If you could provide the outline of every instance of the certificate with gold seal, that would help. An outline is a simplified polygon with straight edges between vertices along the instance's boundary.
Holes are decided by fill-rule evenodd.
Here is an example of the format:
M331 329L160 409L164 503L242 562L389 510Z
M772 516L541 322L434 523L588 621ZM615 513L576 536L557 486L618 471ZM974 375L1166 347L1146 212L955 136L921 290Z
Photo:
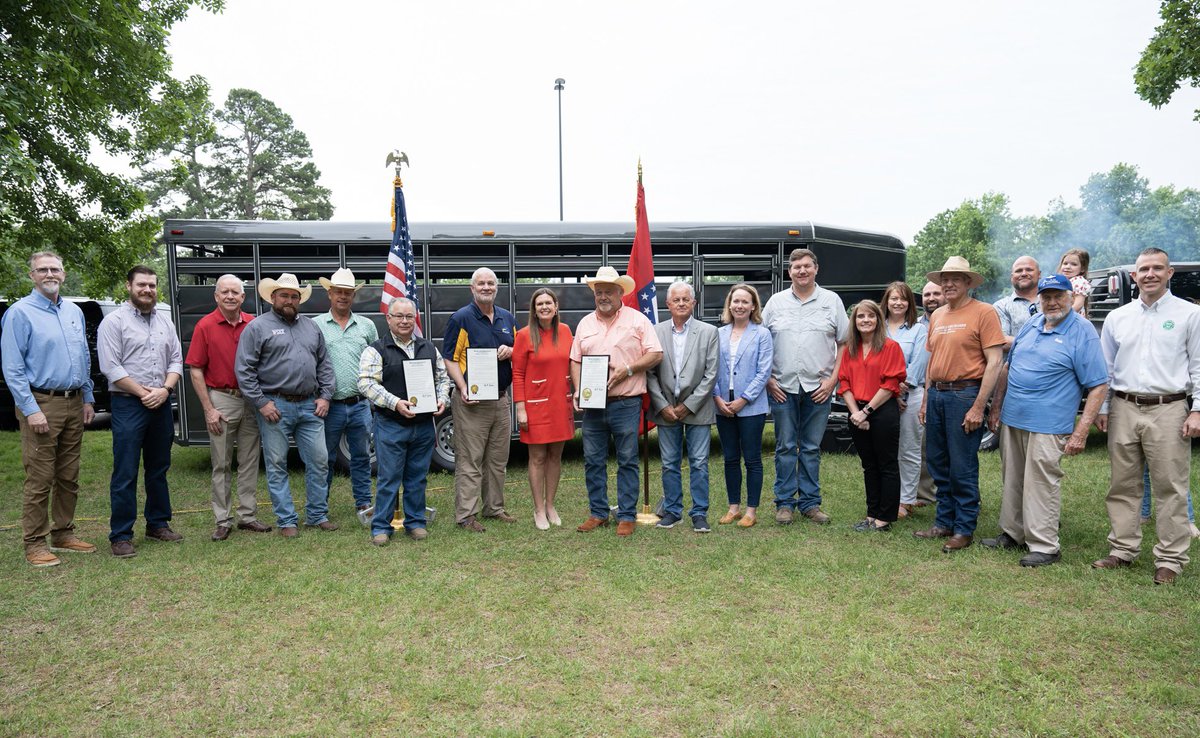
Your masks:
M405 399L412 403L410 410L417 414L437 412L437 401L433 362L428 359L418 359L416 360L407 360L402 363L406 389L408 395Z
M579 404L582 409L605 409L607 404L607 387L609 372L609 355L584 355L581 361L579 397Z
M469 400L498 400L500 396L498 365L498 350L494 348L467 348L466 353L467 365L465 378L467 383Z

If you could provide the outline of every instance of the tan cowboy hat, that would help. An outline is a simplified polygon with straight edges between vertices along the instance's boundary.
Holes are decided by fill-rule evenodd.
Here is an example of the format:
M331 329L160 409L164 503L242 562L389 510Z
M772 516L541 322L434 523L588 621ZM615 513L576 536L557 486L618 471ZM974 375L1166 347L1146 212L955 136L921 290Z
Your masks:
M320 276L319 282L327 291L333 288L340 288L351 289L356 291L364 285L356 284L353 272L347 268L340 268L334 272L330 280Z
M585 276L584 280L588 287L594 291L594 284L614 284L622 288L624 294L630 294L636 289L636 285L633 279L627 275L618 275L618 273L613 267L605 266L600 268L594 278Z
M940 284L943 273L959 273L967 275L970 280L968 290L977 287L983 284L984 280L983 275L971 270L968 260L960 256L951 256L945 263L941 270L927 273L927 279L936 284Z
M272 302L274 292L280 289L292 289L300 292L300 303L302 304L308 300L311 295L312 286L301 286L295 275L290 273L281 273L279 280L268 278L261 280L258 287L259 296L268 303Z

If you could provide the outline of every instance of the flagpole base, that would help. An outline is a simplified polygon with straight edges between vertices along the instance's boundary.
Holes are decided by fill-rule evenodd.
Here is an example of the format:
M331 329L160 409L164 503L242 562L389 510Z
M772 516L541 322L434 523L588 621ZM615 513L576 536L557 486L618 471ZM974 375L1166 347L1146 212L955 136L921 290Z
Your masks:
M397 510L391 522L391 526L394 531L402 531L404 528L404 516Z
M649 504L644 504L641 511L636 517L636 521L639 525L650 526L656 525L661 519L659 516L654 514Z

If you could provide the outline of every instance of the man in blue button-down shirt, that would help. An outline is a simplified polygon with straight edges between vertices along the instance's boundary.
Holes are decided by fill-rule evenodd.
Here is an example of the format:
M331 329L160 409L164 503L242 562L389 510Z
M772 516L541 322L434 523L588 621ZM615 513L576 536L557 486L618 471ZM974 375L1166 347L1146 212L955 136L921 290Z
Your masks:
M9 308L3 315L0 345L5 379L14 399L20 427L25 478L22 517L23 540L28 563L36 567L56 566L61 562L52 551L94 552L96 547L75 537L73 521L77 498L79 468L84 425L92 419L94 398L83 312L76 304L63 300L59 293L66 276L60 256L51 252L37 252L31 257L29 277L34 281L34 290Z

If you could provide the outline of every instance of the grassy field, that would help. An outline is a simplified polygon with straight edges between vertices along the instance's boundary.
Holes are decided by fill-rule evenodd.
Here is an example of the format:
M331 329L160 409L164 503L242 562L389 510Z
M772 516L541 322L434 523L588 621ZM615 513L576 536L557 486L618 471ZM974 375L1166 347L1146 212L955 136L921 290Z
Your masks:
M143 540L137 524L138 558L122 561L108 556L106 541L111 435L102 431L87 433L79 533L103 549L92 556L69 555L61 567L34 571L21 556L19 510L22 474L16 433L0 436L0 735L619 735L652 736L936 735L1193 736L1200 734L1200 572L1194 563L1174 587L1153 587L1149 552L1128 571L1094 572L1088 562L1105 554L1107 461L1100 446L1067 461L1062 564L1033 571L1017 567L1018 554L975 547L951 557L908 533L931 522L928 509L890 534L862 535L849 529L864 510L857 456L826 456L821 469L831 526L760 524L747 531L714 524L725 505L720 463L712 465L713 534L641 529L629 540L618 540L611 527L583 536L572 529L587 516L579 445L570 445L559 506L566 525L545 533L534 530L522 456L509 467L508 506L521 522L490 525L482 536L452 526L453 480L443 473L430 477L430 501L441 513L421 545L401 538L377 550L354 520L347 478L337 477L331 497L337 533L304 532L296 541L238 531L225 543L212 543L206 449L176 449L170 481L182 546ZM994 534L999 496L998 457L983 458L981 536ZM259 495L262 520L274 525L264 486ZM654 462L651 491L660 490Z

